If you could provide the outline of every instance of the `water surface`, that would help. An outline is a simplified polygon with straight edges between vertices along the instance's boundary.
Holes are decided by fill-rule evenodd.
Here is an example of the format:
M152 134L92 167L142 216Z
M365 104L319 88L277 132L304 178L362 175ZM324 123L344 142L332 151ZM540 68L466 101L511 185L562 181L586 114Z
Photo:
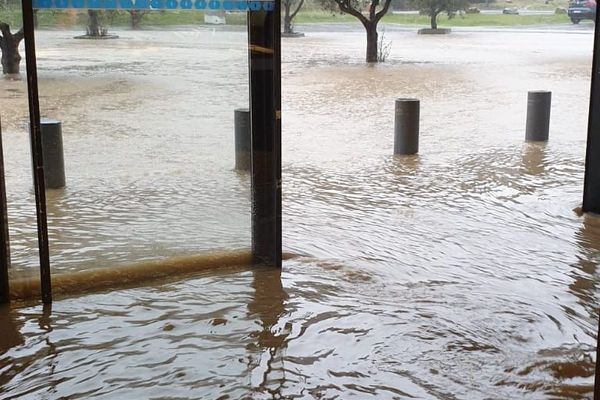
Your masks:
M591 398L597 315L600 220L572 212L581 202L592 43L591 32L456 32L446 37L426 37L389 28L385 36L394 42L388 63L375 66L363 65L364 32L311 32L306 38L283 41L283 109L284 249L303 256L285 262L282 274L268 269L201 275L192 278L56 301L51 310L33 306L3 310L0 358L0 398L266 398L489 399ZM43 114L63 121L68 188L48 193L52 260L56 273L218 249L249 247L249 176L233 172L233 108L247 104L245 33L195 29L175 31L117 32L122 39L97 43L71 40L77 32L39 31L38 40ZM2 81L0 94L7 167L14 275L30 273L36 266L34 211L30 179L24 82ZM393 102L398 96L421 99L421 143L419 156L393 157ZM527 90L552 90L553 102L550 141L546 144L523 143Z

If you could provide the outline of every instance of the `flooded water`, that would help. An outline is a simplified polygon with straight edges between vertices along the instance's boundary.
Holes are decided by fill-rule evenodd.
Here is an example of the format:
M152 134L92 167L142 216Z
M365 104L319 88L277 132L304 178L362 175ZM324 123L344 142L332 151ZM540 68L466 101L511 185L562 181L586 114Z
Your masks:
M301 255L285 262L282 273L269 269L230 269L151 285L58 300L51 309L28 305L0 311L0 398L343 399L494 399L591 398L597 316L600 251L600 219L573 212L581 203L592 44L591 31L460 31L445 37L426 37L388 27L385 37L393 42L388 62L377 66L364 65L364 32L311 32L306 38L283 40L283 110L284 250ZM72 40L77 32L39 31L38 40L42 115L62 120L68 188L48 193L52 262L56 273L192 254L205 250L242 249L249 247L249 176L233 171L233 109L247 104L245 32L202 29L173 31L118 32L119 40L95 42ZM26 83L2 80L0 96L6 159L14 277L35 271L37 253L27 134ZM418 97L421 101L421 140L419 156L393 157L393 106L397 97ZM553 91L550 141L546 144L523 143L527 90Z

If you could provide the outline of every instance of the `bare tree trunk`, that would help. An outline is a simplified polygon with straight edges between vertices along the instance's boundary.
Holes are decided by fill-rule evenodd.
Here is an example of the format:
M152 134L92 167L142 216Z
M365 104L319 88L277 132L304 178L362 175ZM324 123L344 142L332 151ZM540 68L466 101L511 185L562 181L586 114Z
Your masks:
M144 10L129 10L129 11L131 18L131 25L132 29L138 29L140 26L142 20L146 13Z
M437 29L437 15L438 15L437 11L432 11L431 14L431 29Z
M97 10L92 10L88 9L88 14L89 20L88 18L87 35L90 36L101 36L99 18L99 14Z
M291 0L287 0L283 2L284 8L284 33L289 34L293 33L292 24L292 18L290 14L291 2Z
M370 22L365 28L367 32L367 43L366 58L366 62L370 63L374 63L378 62L377 54L378 38L377 26L377 22Z
M365 28L367 35L367 40L366 61L369 63L374 63L378 62L378 36L377 27L378 23L386 14L388 12L391 0L384 0L383 7L377 12L377 8L380 4L380 0L371 0L368 16L364 15L359 9L353 7L351 2L347 0L334 0L342 12L352 15L360 21Z
M288 34L292 34L293 32L292 21L290 17L286 15L285 17L284 15L284 33Z
M0 38L0 48L2 52L1 62L3 70L3 74L19 74L21 57L18 50L19 45L24 37L23 29L21 29L13 35L8 24L0 23L0 30L2 34Z
M282 3L284 7L284 33L289 34L294 34L293 25L293 20L303 6L304 0L300 0L297 4L294 11L291 11L293 7L294 0L283 0Z

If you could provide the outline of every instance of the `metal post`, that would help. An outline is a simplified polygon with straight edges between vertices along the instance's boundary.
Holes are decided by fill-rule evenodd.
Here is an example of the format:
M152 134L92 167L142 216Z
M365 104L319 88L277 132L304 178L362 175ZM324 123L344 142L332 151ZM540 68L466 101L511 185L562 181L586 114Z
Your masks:
M37 72L34 29L34 17L32 5L32 0L22 0L23 25L25 45L30 123L30 136L32 160L34 172L34 187L36 203L36 209L38 232L38 240L40 263L40 271L41 293L43 303L48 304L52 302L51 282L48 237L45 190L41 135L40 134L40 115Z
M597 336L596 361L595 368L594 394L594 400L600 400L600 319L599 321ZM595 22L598 23L598 21ZM599 312L600 314L600 309Z
M401 155L409 155L418 153L419 145L419 132L420 110L420 100L412 98L400 98L395 101L395 122L394 131L395 135L394 142L394 154Z
M46 189L56 189L65 187L65 179L64 158L61 121L43 119L41 122L41 134L43 155L45 186Z
M528 91L528 100L526 126L526 141L547 141L549 134L550 115L551 109L551 91Z
M5 180L5 174L2 141L2 132L1 119L0 122L0 304L10 302L9 277L8 272L10 265L10 256L9 237L7 211L7 202Z
M235 142L235 170L250 171L251 169L251 137L250 114L249 109L246 108L242 109L238 109L234 110L234 120Z
M599 17L600 14L596 14L596 20L594 38L593 60L592 65L590 103L589 108L587 142L584 183L582 211L587 212L600 213L600 30L596 28L600 22ZM596 384L596 388L600 391L600 383L597 379ZM598 399L600 400L600 392Z
M600 29L598 29L600 22L600 13L596 13L595 22L594 42L591 81L591 89L588 119L588 129L585 168L583 201L582 208L583 212L587 212L600 213ZM594 400L600 400L600 319L599 321L597 340L594 390Z
M256 263L281 267L281 96L280 13L281 0L275 0L273 9L269 10L264 7L268 3L263 3L262 10L252 10L248 12L249 66L250 70L250 95L252 162L252 252Z

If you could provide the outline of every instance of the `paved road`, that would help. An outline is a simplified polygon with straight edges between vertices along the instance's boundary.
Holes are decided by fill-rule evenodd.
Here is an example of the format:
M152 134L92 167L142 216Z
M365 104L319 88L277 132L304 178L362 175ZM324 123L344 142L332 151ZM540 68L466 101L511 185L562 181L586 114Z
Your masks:
M594 24L590 21L586 21L576 25L568 23L562 24L513 27L451 27L452 31L457 32L507 32L548 33L585 34L593 34L594 30ZM297 24L294 29L300 32L343 32L364 31L364 28L358 23L354 24L348 23L335 23L325 24L320 23L316 24ZM414 25L405 25L389 23L381 23L387 31L412 31L416 32L422 26Z
M519 15L553 15L555 10L539 10L519 9ZM493 9L489 10L481 10L481 14L488 15L497 15L502 14L502 10L498 9ZM417 15L420 13L417 11L393 11L393 14L406 15Z

